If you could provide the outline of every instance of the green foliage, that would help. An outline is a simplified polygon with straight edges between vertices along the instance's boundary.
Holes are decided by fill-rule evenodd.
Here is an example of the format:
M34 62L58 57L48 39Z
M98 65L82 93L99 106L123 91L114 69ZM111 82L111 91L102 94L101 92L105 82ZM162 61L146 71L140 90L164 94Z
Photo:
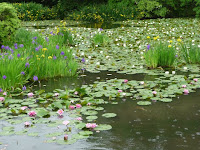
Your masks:
M0 46L2 42L9 39L20 26L20 21L17 16L17 14L15 9L12 5L5 3L0 3L0 32L1 30L0 35Z
M176 55L176 51L175 47L171 46L173 45L168 45L161 42L159 43L155 43L151 46L149 50L147 48L147 50L144 54L144 56L147 67L151 68L162 67L169 67L173 66L174 63L176 58L175 55Z
M181 44L181 52L182 56L187 63L192 64L200 64L200 48L198 44L195 44L191 42L188 44L179 43Z
M94 44L97 45L102 45L100 46L106 45L109 41L109 39L105 34L100 33L96 34L93 38Z
M15 3L12 5L16 8L18 17L22 20L27 21L46 20L55 19L57 18L56 8L55 10L55 8L51 8L45 7L41 4L31 2L29 3Z

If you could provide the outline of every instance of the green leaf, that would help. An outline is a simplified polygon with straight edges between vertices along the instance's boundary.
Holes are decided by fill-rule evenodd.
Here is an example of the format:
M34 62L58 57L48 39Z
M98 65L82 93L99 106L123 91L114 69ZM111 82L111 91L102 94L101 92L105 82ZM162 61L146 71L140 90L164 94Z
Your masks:
M112 113L106 113L102 115L103 117L110 118L114 117L118 114Z

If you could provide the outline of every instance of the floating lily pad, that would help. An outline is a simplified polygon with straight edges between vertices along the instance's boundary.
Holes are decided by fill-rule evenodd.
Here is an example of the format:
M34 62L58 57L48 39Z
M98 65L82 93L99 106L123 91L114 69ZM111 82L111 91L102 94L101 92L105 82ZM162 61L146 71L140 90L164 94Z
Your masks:
M106 113L102 115L103 117L110 118L117 116L117 114L113 113Z
M146 106L147 105L151 105L151 102L147 101L140 101L136 103L139 105Z
M108 130L112 129L112 126L107 124L100 124L95 128L93 129L96 130Z

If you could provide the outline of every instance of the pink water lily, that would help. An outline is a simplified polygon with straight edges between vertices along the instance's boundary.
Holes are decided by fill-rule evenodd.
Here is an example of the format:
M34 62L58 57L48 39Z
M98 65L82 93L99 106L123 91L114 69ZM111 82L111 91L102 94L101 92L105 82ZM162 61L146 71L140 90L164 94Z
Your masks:
M87 123L86 126L86 128L93 129L97 127L98 125L95 123Z
M61 117L64 112L62 109L61 109L60 108L57 112Z
M82 117L77 117L76 120L81 121L83 120Z
M194 79L192 80L196 82L199 80L196 78Z
M92 103L87 103L87 106L90 106L91 104Z
M27 106L23 106L22 108L21 106L21 110L24 110L28 108Z
M119 93L124 92L122 90L118 90Z
M27 127L31 126L30 125L30 123L28 122L24 122L24 126Z
M186 88L187 86L186 85L182 85L182 88Z
M80 104L76 104L76 108L81 108L83 106Z
M126 79L125 78L124 83L128 83L128 80Z
M5 100L5 98L4 97L0 97L0 102L6 101Z
M31 111L27 114L31 117L32 117L36 116L36 112L35 111Z
M54 95L55 97L59 96L59 93L55 93Z
M65 120L67 121L63 121L64 126L65 125L67 125L71 122L69 121Z
M152 94L155 95L158 93L155 91L153 91Z
M69 108L70 110L74 110L75 108L75 106L74 105L70 105Z
M184 89L183 93L186 95L190 94L189 93L189 90L188 89Z
M75 91L74 94L77 95L78 93L79 92Z
M32 92L27 94L29 98L30 97L33 97L34 95Z

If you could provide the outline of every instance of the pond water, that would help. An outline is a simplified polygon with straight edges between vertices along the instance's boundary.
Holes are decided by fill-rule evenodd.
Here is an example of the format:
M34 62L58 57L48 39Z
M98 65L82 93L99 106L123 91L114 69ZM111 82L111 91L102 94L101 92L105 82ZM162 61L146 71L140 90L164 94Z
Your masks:
M198 91L187 96L183 95L173 99L173 102L167 103L156 102L149 106L138 106L134 100L130 98L120 98L113 100L119 104L110 104L102 105L105 109L98 114L97 124L103 123L110 124L113 128L107 131L102 131L99 133L95 133L87 139L78 140L77 142L71 145L61 145L53 143L46 143L46 137L44 136L48 130L60 131L63 127L53 127L49 128L39 123L38 126L30 130L41 133L41 135L36 137L32 137L24 135L1 136L0 141L4 144L0 145L0 149L14 150L12 149L23 150L27 149L31 150L50 149L48 150L62 149L66 149L80 150L78 149L89 150L99 149L106 150L167 150L171 149L178 150L185 150L192 149L196 150L200 149L200 125L199 127L200 105L199 101L200 89ZM102 73L98 74L85 73L85 74L77 78L66 78L52 79L47 81L43 81L40 88L44 89L47 91L51 91L56 88L64 89L65 88L72 88L86 84L90 84L97 80L103 81L115 78L140 80L144 80L144 78L148 78L148 76L144 74L132 75L128 75L118 74L114 72L103 71ZM109 119L101 117L102 113L108 113L111 112L116 113L117 117ZM1 121L1 128L7 125L7 122ZM17 126L16 130L23 128L22 124ZM67 113L63 116L67 119L70 118ZM51 117L51 120L57 120L57 117ZM76 128L71 133L77 133ZM39 88L38 86L34 86L35 90Z

